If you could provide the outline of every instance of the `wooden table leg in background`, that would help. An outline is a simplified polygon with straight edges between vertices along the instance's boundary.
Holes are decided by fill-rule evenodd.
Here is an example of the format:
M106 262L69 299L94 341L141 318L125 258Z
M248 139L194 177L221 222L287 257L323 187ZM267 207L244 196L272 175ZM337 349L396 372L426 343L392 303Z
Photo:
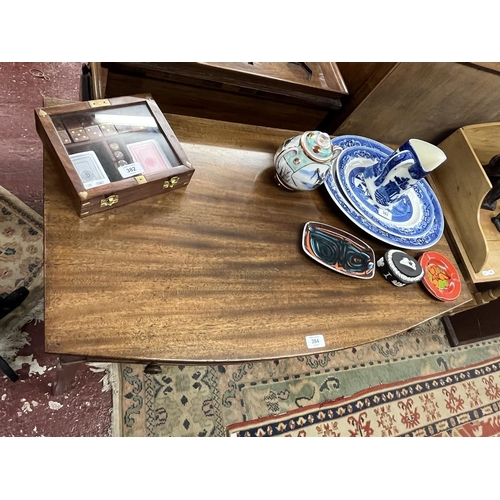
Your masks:
M162 373L162 369L159 363L150 362L145 366L144 371L145 374L152 374L150 375L158 374Z
M481 292L478 292L476 295L479 302L484 304L489 303L494 300L500 297L500 287L496 287L496 288Z
M57 367L57 378L52 391L54 395L61 395L67 390L72 388L74 384L76 372L87 360L87 358L82 356L60 355Z
M443 321L450 345L454 347L465 344L500 336L500 301L495 301L495 299L500 297L500 288L494 289L478 293L484 304L450 316L444 316ZM476 295L476 299L480 298Z
M52 391L53 395L61 395L73 387L76 380L75 376L77 372L83 364L89 361L89 358L84 356L60 355L57 367L57 378ZM153 362L151 362L144 366L144 373L153 375L162 373L162 369L160 364Z

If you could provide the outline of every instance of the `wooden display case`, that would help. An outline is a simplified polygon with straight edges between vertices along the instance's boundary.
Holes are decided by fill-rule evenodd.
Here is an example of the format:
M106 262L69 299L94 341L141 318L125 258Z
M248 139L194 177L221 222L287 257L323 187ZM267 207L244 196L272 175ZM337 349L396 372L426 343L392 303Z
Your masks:
M459 129L438 145L447 154L447 161L430 175L435 190L443 206L449 231L461 257L465 268L473 284L496 282L500 280L500 233L491 221L500 211L498 207L495 211L481 209L481 205L486 195L493 186L483 168L492 157L500 153L500 122L491 123L466 126Z
M498 207L493 211L482 209L481 205L492 185L482 166L489 163L492 157L500 153L500 122L487 123L465 126L457 130L438 145L447 155L447 161L430 175L429 181L440 200L446 220L446 234L472 294L474 301L443 319L448 338L452 347L495 337L500 334L498 322L498 305L495 301L500 295L500 233L491 221L500 211Z
M44 145L65 183L68 194L72 199L79 215L83 217L156 195L169 193L188 184L194 172L193 168L173 131L156 103L149 94L120 97L74 103L35 109L37 131Z

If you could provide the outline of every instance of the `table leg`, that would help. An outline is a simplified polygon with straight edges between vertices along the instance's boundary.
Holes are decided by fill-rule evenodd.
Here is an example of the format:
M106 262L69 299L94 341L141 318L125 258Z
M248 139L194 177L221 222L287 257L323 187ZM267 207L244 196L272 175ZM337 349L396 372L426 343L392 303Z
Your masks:
M6 361L0 355L0 369L4 374L8 376L10 380L14 382L18 380L20 378L19 377Z
M75 375L79 368L87 361L87 357L67 355L60 355L57 365L57 378L52 389L53 395L61 395L69 389L72 388L75 382Z
M151 362L145 366L144 371L145 374L158 374L162 373L162 369L160 365L157 363Z
M497 299L500 298L500 287L499 287L492 289L475 294L477 299L479 303L481 303L485 304Z

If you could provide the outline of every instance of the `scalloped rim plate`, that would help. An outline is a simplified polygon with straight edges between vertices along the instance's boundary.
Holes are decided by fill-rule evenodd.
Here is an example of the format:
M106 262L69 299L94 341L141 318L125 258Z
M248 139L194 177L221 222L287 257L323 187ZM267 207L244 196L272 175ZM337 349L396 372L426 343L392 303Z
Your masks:
M400 248L414 250L424 250L430 248L439 241L444 231L444 217L443 220L443 227L435 228L435 231L426 233L425 237L416 237L396 236L382 229L363 216L355 209L342 192L335 175L331 171L326 177L324 185L331 198L348 219L359 227L371 236L387 244ZM357 146L363 146L379 150L384 153L392 152L392 150L381 143L365 137L352 135L337 136L331 140L332 144L347 148ZM425 179L421 182L427 182Z
M353 147L342 152L337 160L336 167L337 180L344 194L349 200L352 206L376 225L388 232L397 236L420 236L425 234L435 225L444 225L442 210L430 186L425 182L419 182L404 197L398 206L409 205L411 213L407 220L398 221L397 213L391 213L389 209L381 211L371 200L370 196L365 192L366 188L364 182L359 175L369 165L374 163L374 158L385 158L386 154L372 148L360 147Z
M377 226L357 211L345 197L337 183L336 176L330 173L326 176L324 185L329 195L345 216L360 228L373 237L387 244L401 248L413 250L422 250L430 248L440 240L445 227L434 227L424 235L416 237L402 236L398 236L391 234Z

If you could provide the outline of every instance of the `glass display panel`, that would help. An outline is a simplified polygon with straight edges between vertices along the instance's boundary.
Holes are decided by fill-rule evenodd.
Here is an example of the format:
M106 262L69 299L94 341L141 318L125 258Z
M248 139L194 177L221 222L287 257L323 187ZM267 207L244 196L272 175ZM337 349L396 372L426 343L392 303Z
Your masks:
M138 175L147 176L162 173L168 174L168 170L182 163L159 127L147 104L140 103L107 109L88 110L64 114L51 119L86 190Z

